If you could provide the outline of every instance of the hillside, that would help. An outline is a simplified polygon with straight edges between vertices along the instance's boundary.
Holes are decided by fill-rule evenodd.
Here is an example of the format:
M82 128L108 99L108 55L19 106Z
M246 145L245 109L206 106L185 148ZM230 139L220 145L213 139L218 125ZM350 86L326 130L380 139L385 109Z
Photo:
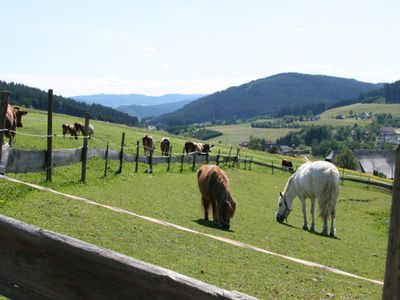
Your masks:
M76 100L83 101L90 104L94 103L115 108L124 105L131 105L150 106L182 101L190 99L194 100L199 98L205 96L204 94L168 94L160 96L148 96L140 94L98 94L94 95L89 95L73 96L72 98Z
M185 105L195 100L196 99L189 99L180 101L162 104L145 106L143 105L122 105L117 107L116 110L119 111L124 112L132 116L135 116L139 118L139 120L150 116L155 117L166 113L173 112L181 108Z
M53 111L56 113L61 113L73 116L84 117L86 112L90 113L90 118L115 123L119 123L129 125L137 125L139 122L137 117L129 116L128 114L97 104L88 104L83 102L79 102L69 98L65 98L61 96L53 95ZM29 107L41 110L47 110L48 100L48 96L47 92L20 84L12 83L8 83L4 81L0 81L0 90L9 91L10 93L9 100L11 104L21 105L27 107Z
M382 84L373 84L350 79L318 75L311 75L296 73L283 73L253 81L236 87L232 87L227 89L196 100L175 112L160 116L154 120L155 123L173 126L214 121L231 121L242 118L249 118L262 115L271 115L276 114L285 108L291 108L300 107L306 105L322 103L326 106L332 105L336 102L346 99L358 97L360 93L364 93L382 87Z

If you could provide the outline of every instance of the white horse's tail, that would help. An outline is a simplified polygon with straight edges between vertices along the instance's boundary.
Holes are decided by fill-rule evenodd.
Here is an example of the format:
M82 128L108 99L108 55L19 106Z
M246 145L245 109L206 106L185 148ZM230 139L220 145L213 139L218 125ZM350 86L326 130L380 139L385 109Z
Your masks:
M326 184L323 192L321 196L323 200L320 207L320 216L323 218L329 216L334 209L335 209L338 196L339 192L339 177L337 173L332 170L331 170L328 175Z

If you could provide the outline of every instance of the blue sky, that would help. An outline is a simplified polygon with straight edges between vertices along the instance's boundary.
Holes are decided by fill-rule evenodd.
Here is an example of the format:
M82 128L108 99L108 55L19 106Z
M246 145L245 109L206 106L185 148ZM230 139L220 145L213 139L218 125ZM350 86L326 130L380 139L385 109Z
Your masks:
M94 1L0 0L1 14L0 80L12 81L37 87L44 90L52 88L55 93L66 96L103 93L160 95L168 93L210 93L260 78L283 72L298 72L346 77L369 82L391 82L400 79L400 38L400 1L304 0L291 1L243 0L134 0Z

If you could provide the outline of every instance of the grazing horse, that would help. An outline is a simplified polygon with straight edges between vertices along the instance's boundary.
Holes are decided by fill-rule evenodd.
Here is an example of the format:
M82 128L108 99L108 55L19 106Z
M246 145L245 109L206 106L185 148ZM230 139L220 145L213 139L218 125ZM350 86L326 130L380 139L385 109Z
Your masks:
M74 125L66 124L62 124L63 139L67 133L70 133L71 136L74 136L75 139L78 139L78 134L76 129Z
M283 169L285 170L286 169L292 172L293 172L294 168L293 170L293 166L292 161L291 161L287 159L283 159L281 164L282 168Z
M197 173L198 184L201 194L201 200L204 211L204 217L206 221L210 217L208 217L210 206L212 207L213 221L217 226L227 230L230 228L230 219L234 216L236 209L236 203L232 197L228 184L228 180L225 172L215 165L203 165Z
M161 150L162 156L168 156L170 151L170 141L168 137L163 137L161 140L160 146Z
M196 152L199 154L207 152L207 153L212 151L211 150L214 145L208 144L197 143L190 141L189 141L185 143L185 150L187 154L194 152Z
M153 153L155 148L155 144L153 139L152 136L146 135L142 138L142 142L144 150L146 156L152 155Z
M80 123L76 122L75 124L74 122L74 126L77 133L81 132L82 135L84 135L84 125L83 125ZM88 133L90 139L93 135L94 137L94 128L92 124L89 124L88 129Z
M302 164L299 168L289 179L283 192L280 192L278 203L278 210L276 214L276 220L281 223L287 218L293 207L293 201L297 195L301 201L304 220L303 229L308 230L306 210L306 198L311 198L311 211L312 219L310 231L315 231L315 201L317 197L320 210L320 216L324 219L324 224L322 234L327 236L328 232L328 216L331 215L331 222L330 235L334 237L335 231L334 223L336 204L339 192L339 182L340 176L336 167L331 163L323 161L316 161Z
M19 107L13 107L10 105L7 106L6 115L6 124L5 129L7 129L7 131L5 131L5 136L10 139L9 140L9 144L11 144L15 139L16 127L23 127L22 120L22 116L27 114L29 112L21 110L20 109Z

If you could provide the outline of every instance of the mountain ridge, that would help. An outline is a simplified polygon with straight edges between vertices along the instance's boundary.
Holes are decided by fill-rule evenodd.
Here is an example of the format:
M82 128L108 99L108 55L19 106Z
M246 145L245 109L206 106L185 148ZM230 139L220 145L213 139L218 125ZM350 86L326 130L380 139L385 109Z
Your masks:
M323 75L313 75L289 72L277 74L245 83L241 85L232 87L201 98L186 105L182 108L174 112L162 115L151 121L156 124L171 126L179 126L194 123L229 121L233 121L240 118L250 118L263 115L273 115L278 113L282 108L298 106L315 103L323 103L327 106L342 100L358 97L360 93L370 91L381 87L384 85L358 81L353 79Z

